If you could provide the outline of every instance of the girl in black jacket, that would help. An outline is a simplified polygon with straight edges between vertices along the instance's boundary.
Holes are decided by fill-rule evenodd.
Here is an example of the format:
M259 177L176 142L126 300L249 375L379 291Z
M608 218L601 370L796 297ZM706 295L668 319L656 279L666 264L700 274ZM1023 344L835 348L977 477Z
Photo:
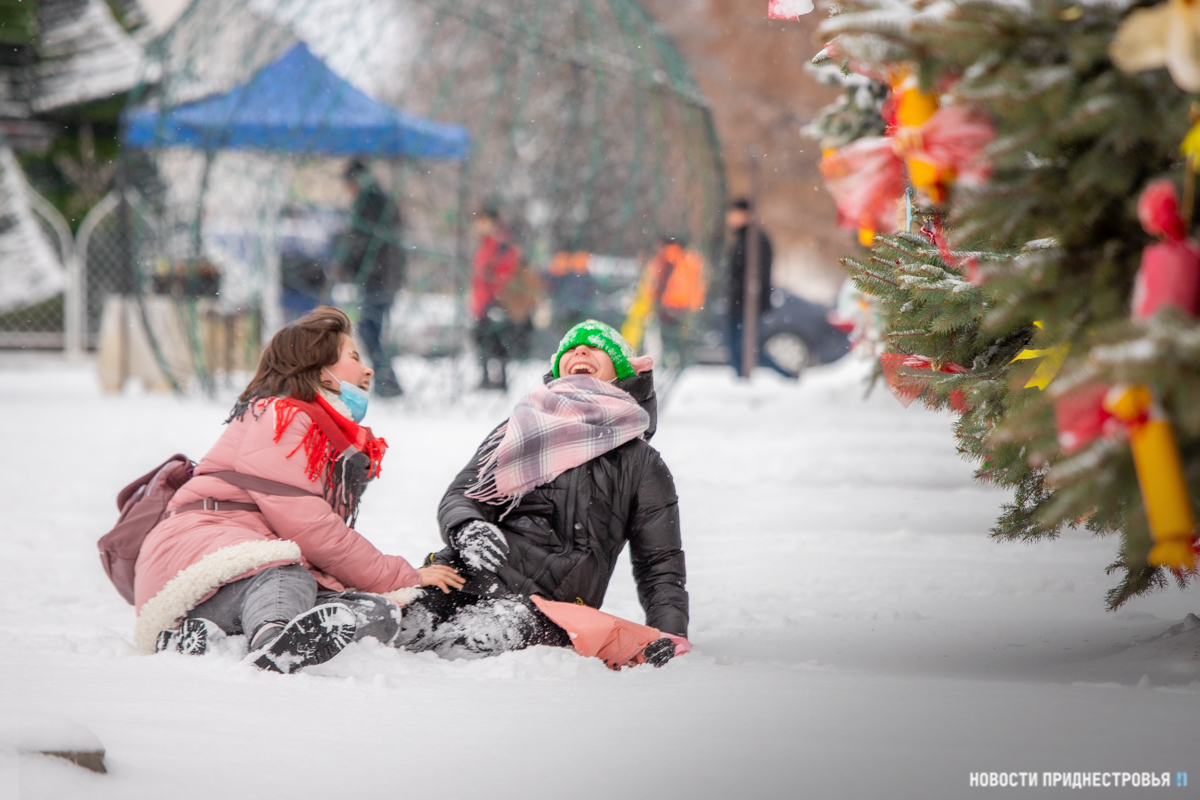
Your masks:
M634 576L648 626L677 637L687 636L688 606L676 493L669 470L648 442L656 427L656 400L649 360L636 358L630 346L609 325L589 320L568 331L553 359L544 385L519 402L510 419L493 431L447 490L437 514L446 549L430 556L430 562L453 565L469 578L463 590L447 594L431 592L406 607L398 643L410 650L432 650L445 657L479 657L538 644L568 646L570 639L529 601L529 595L599 608L620 552L629 542ZM665 636L645 649L645 659L660 666L675 654L675 643Z

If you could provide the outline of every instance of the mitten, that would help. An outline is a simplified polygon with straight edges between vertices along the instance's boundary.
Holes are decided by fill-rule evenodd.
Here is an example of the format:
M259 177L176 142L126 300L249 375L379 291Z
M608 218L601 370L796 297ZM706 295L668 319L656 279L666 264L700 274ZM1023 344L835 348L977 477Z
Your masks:
M449 543L459 554L469 567L493 572L506 561L509 553L509 547L501 531L493 524L480 520L472 520L449 532Z
M651 643L644 648L643 653L646 663L650 663L657 668L664 666L676 653L676 643L669 638L663 637Z

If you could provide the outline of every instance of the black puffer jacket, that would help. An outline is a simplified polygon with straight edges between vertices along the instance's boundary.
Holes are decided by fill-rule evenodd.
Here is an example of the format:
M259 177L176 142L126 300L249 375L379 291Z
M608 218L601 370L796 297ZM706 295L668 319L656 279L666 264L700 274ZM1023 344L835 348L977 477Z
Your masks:
M367 294L393 294L403 285L406 268L406 253L402 245L402 222L398 205L389 199L377 185L371 182L360 191L351 212L350 227L343 235L344 258L340 274L344 279L362 286Z
M733 239L727 252L727 260L729 272L729 317L737 321L744 314L747 263L749 259L748 244L748 227L743 227L734 232ZM765 313L771 309L770 299L772 283L772 272L773 252L771 241L761 226L758 230L759 236L759 298L760 312Z
M451 530L474 518L497 524L504 533L510 548L509 561L496 572L508 589L525 595L536 594L553 600L582 603L597 608L601 606L618 557L626 542L630 542L633 572L648 625L679 636L687 635L688 599L676 493L671 475L658 453L646 440L655 432L657 402L650 372L617 382L616 386L630 393L650 415L652 421L644 439L635 439L528 492L502 522L497 519L504 509L465 497L478 474L479 451L455 479L439 505L438 518L444 540Z

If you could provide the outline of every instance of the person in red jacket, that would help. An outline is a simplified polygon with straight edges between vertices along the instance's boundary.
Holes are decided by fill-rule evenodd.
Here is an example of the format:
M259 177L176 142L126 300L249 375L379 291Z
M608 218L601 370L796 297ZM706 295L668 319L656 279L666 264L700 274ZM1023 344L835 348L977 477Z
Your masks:
M136 641L141 650L203 654L214 636L245 633L252 662L260 668L285 673L329 660L351 641L368 635L389 643L399 631L401 595L381 596L411 587L436 586L446 591L464 584L452 568L432 566L416 570L402 557L383 554L353 527L366 484L378 475L387 444L362 425L373 371L362 363L345 313L335 308L321 307L278 331L263 351L256 373L236 403L225 431L170 502L169 515L146 536L135 565ZM237 486L220 477L234 472Z
M482 368L481 389L507 389L506 368L517 333L517 327L509 317L501 301L506 288L516 274L523 255L512 230L502 224L499 213L495 208L489 206L479 211L475 219L474 227L479 239L472 270L469 304L469 309L474 325L474 336Z

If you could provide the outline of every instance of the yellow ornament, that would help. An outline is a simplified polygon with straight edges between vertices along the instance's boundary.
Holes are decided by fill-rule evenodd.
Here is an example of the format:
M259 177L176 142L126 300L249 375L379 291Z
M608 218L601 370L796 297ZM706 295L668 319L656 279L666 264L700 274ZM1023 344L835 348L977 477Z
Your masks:
M1103 403L1105 410L1127 423L1133 422L1146 413L1153 403L1153 397L1148 388L1140 385L1119 385L1108 392L1104 398Z
M1172 426L1155 404L1148 387L1120 385L1110 389L1104 400L1104 408L1130 426L1130 444L1151 534L1155 543L1147 557L1151 565L1182 569L1192 569L1197 565L1193 545L1196 523L1190 499L1181 456Z
M907 75L893 83L892 89L896 102L896 120L899 125L907 127L917 127L925 123L938 109L938 99L936 95L923 93L918 89L916 78L911 75Z
M1053 347L1045 349L1024 349L1015 356L1010 363L1022 360L1043 359L1042 363L1038 365L1033 375L1023 388L1037 388L1043 391L1057 374L1068 354L1070 349L1069 343L1062 343ZM1034 325L1040 329L1045 328L1040 321L1035 321Z
M941 168L922 159L914 157L909 157L905 159L910 179L914 188L926 196L934 203L939 204L945 202L947 195L947 185L954 180L955 175L953 170Z
M1200 122L1197 122L1185 137L1180 147L1180 151L1188 160L1193 167L1200 166Z
M898 128L894 135L895 149L904 159L912 186L936 204L945 203L948 185L955 178L953 171L938 166L923 159L907 155L923 148L922 134L919 128L931 118L939 107L937 95L924 93L919 90L915 77L910 74L905 74L893 82L892 90L895 101L895 111Z

